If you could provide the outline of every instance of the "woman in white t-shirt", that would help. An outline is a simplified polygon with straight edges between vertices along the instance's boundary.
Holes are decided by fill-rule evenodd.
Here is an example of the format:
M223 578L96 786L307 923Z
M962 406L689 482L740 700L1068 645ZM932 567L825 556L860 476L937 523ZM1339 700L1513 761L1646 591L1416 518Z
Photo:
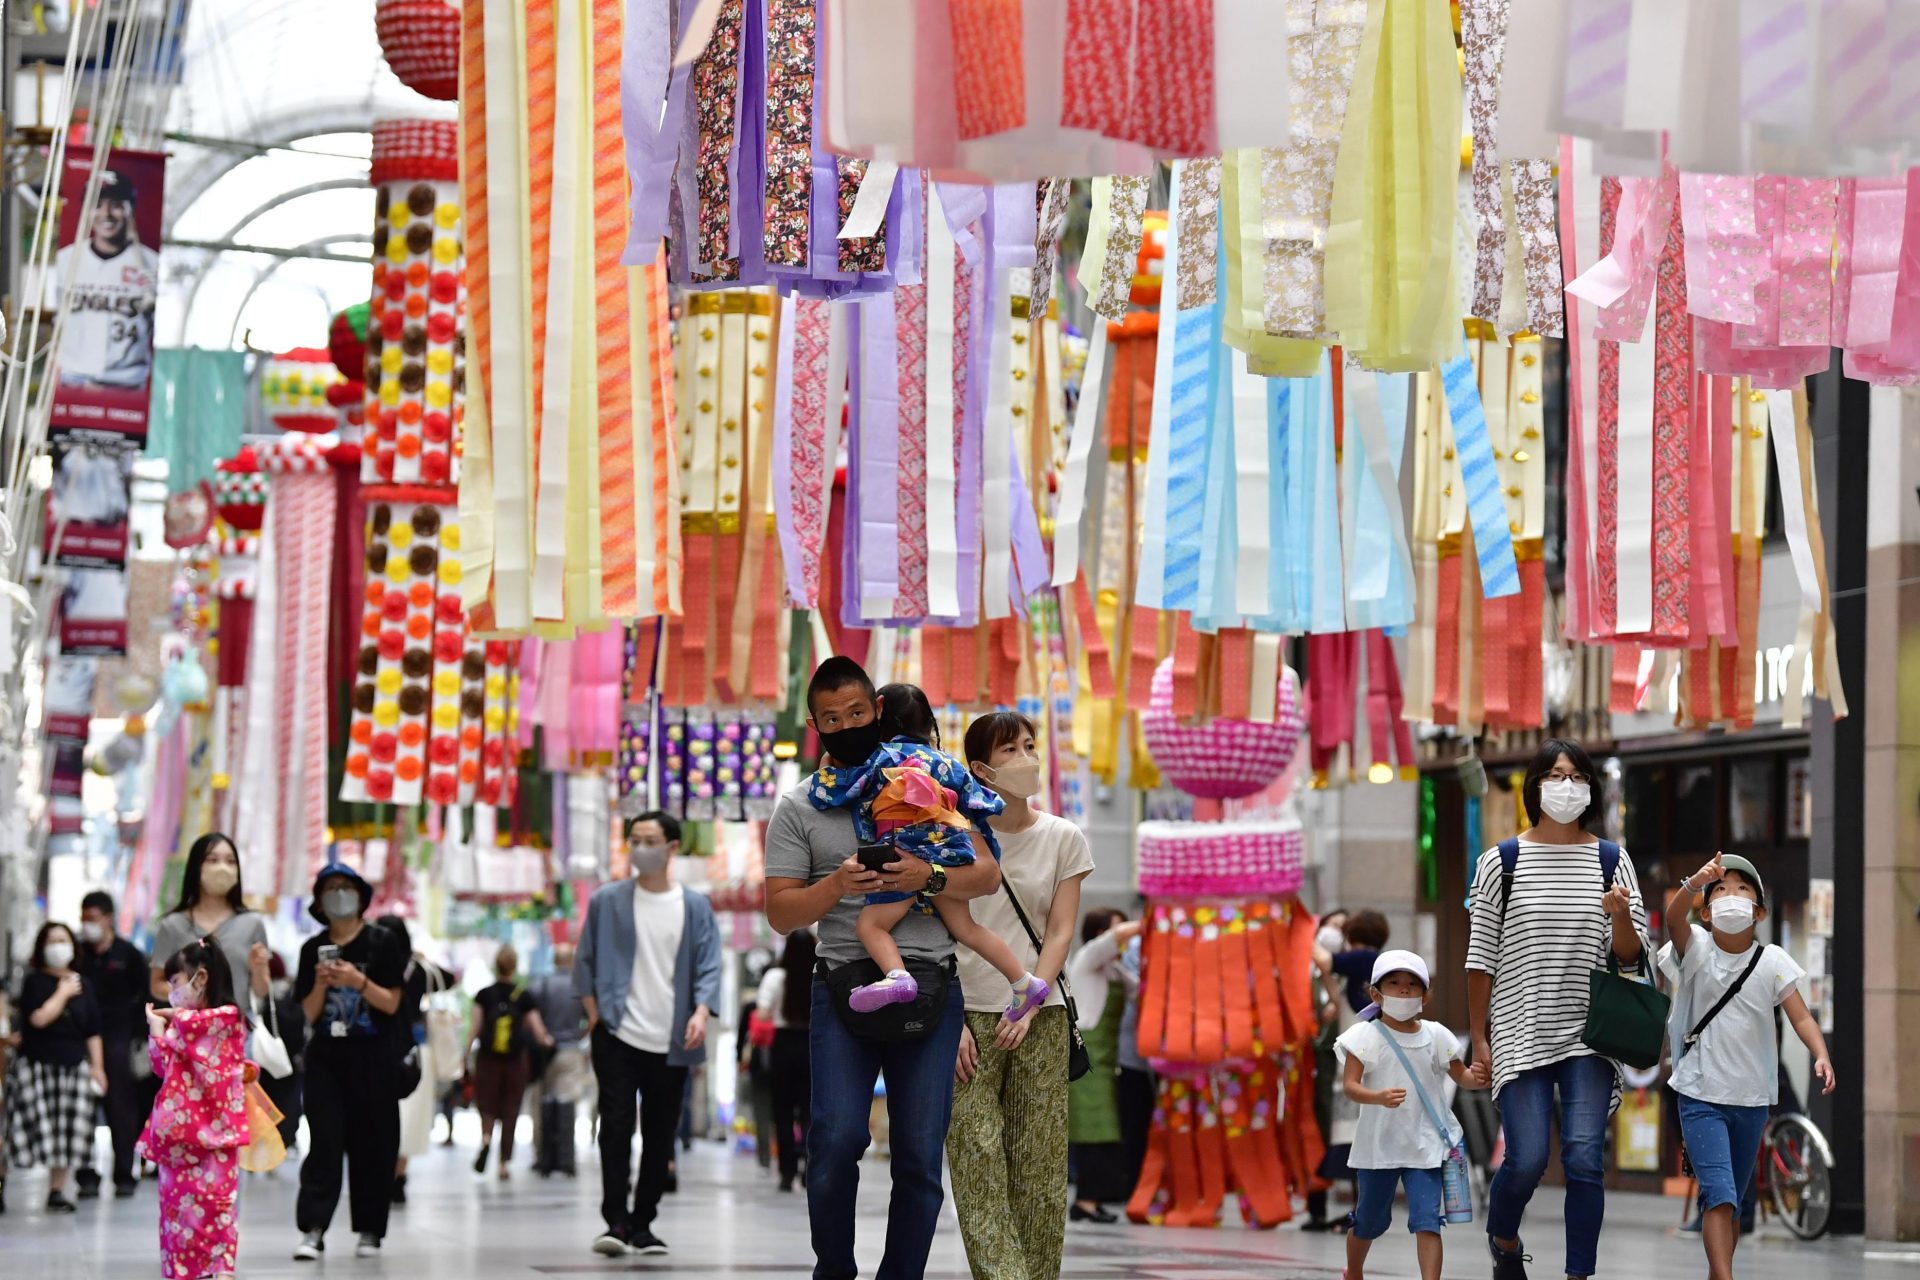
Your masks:
M1057 988L1044 1004L1014 1022L1003 1021L1008 982L994 968L962 946L956 951L967 1013L958 1054L947 1155L962 1234L973 1275L999 1277L1053 1276L1059 1274L1066 1222L1070 1030L1058 982L1078 922L1081 880L1094 868L1088 840L1075 824L1034 809L1030 801L1042 791L1035 725L1021 714L1000 711L975 720L965 734L965 756L972 773L1007 802L1003 813L989 820L1001 849L1002 892L970 903L974 920L1004 940L1030 971ZM1035 948L1014 907L1014 897L1042 942Z
M1758 1152L1778 1089L1778 1056L1772 1012L1780 1006L1812 1056L1814 1073L1828 1094L1836 1084L1825 1040L1798 987L1805 973L1780 946L1758 943L1754 927L1766 917L1764 883L1755 865L1745 857L1718 855L1678 885L1667 904L1669 942L1659 955L1660 967L1676 989L1669 1030L1674 1063L1669 1085L1677 1092L1683 1138L1698 1184L1702 1239L1712 1280L1732 1280L1731 1263L1738 1237L1737 1210L1755 1172ZM1688 921L1696 906L1712 930Z

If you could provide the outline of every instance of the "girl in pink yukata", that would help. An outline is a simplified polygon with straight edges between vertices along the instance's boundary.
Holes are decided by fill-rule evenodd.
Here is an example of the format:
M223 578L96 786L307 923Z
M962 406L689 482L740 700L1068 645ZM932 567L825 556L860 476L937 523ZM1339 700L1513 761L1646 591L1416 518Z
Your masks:
M248 1025L235 1000L230 969L217 943L203 939L189 944L165 962L170 1009L149 1008L151 1065L164 1082L138 1147L159 1169L161 1267L166 1280L196 1280L234 1275L237 1249L236 1193L241 1151L252 1144L245 1090L257 1072L244 1056Z
M981 784L960 761L941 752L937 719L923 690L909 684L888 684L877 691L882 741L864 763L852 768L824 765L815 774L807 793L815 809L841 808L852 811L857 838L865 845L883 841L924 860L939 870L972 864L976 847L984 847L997 861L1001 853L985 818L1001 811L1005 802ZM854 989L848 1004L862 1014L919 998L918 982L907 970L891 931L912 910L938 914L954 941L974 951L1008 980L1012 995L1003 1020L1016 1023L1050 996L1052 985L1026 969L1003 939L973 920L967 902L942 897L883 892L869 894L856 924L857 936L884 977Z

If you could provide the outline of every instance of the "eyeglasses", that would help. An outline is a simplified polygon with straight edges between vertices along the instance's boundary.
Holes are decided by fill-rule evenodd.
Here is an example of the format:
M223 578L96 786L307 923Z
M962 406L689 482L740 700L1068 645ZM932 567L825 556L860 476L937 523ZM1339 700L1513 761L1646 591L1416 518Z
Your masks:
M1571 781L1581 785L1590 784L1590 776L1582 772L1551 772L1542 776L1542 781Z

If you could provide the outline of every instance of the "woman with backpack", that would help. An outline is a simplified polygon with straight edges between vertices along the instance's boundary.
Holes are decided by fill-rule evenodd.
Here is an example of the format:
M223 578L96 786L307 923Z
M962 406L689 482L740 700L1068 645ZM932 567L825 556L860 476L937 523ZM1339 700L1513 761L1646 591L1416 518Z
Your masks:
M537 1043L548 1049L555 1044L524 981L517 978L518 955L511 945L502 945L493 960L497 981L476 995L472 1038L477 1044L474 1073L476 1106L482 1122L482 1144L474 1165L475 1173L484 1173L491 1150L496 1123L502 1128L497 1173L499 1180L508 1181L518 1114L530 1077L529 1044Z
M1474 1068L1489 1066L1506 1142L1505 1157L1490 1187L1487 1220L1494 1280L1526 1280L1519 1228L1524 1211L1548 1164L1550 1126L1557 1113L1565 1178L1566 1276L1593 1276L1604 1209L1604 1152L1608 1124L1619 1090L1616 1064L1585 1043L1592 972L1613 958L1622 974L1643 966L1648 956L1646 916L1632 860L1620 846L1589 833L1602 814L1596 766L1578 743L1550 739L1537 752L1524 774L1523 801L1532 827L1480 856L1474 877L1467 971Z

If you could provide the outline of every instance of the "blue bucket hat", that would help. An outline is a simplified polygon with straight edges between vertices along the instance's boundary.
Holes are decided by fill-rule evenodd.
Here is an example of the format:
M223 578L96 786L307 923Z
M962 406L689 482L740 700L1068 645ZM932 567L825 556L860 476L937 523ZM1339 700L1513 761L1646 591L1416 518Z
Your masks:
M347 879L358 892L362 914L370 907L373 895L372 886L357 870L345 863L328 863L317 874L314 881L309 910L310 916L323 925L331 923L320 905L321 885L330 878L338 877Z

